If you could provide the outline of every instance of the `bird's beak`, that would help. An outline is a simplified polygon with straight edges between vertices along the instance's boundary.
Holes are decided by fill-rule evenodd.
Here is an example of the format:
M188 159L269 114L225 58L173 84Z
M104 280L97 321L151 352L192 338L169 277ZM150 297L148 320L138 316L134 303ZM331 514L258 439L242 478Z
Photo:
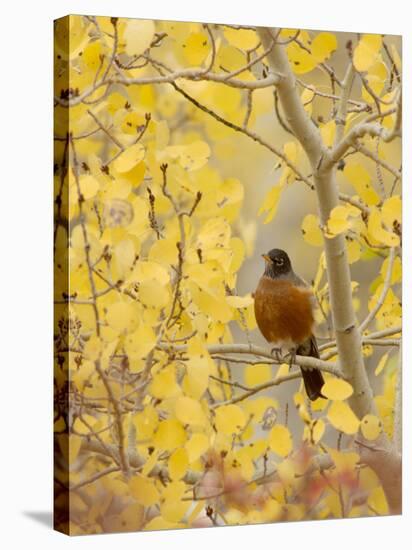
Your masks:
M266 254L262 254L262 256L265 261L265 262L269 262L271 261L270 257Z

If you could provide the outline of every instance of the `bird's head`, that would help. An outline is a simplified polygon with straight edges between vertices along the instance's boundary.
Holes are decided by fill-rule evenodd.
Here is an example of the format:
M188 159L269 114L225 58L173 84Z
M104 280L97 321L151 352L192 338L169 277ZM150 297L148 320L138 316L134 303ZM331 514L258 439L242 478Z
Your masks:
M267 253L262 255L265 261L265 275L275 278L287 275L292 271L291 261L287 253L280 249L272 249Z

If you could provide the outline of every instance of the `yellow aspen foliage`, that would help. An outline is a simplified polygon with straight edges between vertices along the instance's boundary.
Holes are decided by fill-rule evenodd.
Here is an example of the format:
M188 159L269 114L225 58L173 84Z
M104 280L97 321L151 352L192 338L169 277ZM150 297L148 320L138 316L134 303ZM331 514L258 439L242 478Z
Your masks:
M186 433L181 423L176 419L170 419L164 420L159 423L156 433L154 434L153 441L155 446L165 451L170 451L179 447L185 443L186 439Z
M145 506L150 506L158 502L159 502L160 496L158 491L153 480L150 479L137 473L136 475L132 477L128 483L131 495L141 504Z
M382 430L382 426L381 422L377 416L369 414L364 416L360 423L360 427L362 434L367 440L372 441L376 439L380 434Z
M303 220L301 228L304 240L309 244L313 246L319 247L323 245L323 237L322 232L319 225L319 221L318 217L312 214L307 214Z
M380 35L366 34L361 37L361 38L354 51L354 65L358 71L367 71L375 62L378 56L380 50L382 46L382 38Z
M172 480L178 480L182 478L185 474L187 470L189 463L188 454L186 448L179 448L174 451L171 455L168 462L169 472Z
M229 435L237 433L245 426L246 422L246 416L243 410L238 406L233 404L220 407L215 411L215 424L218 431L224 434Z
M402 95L402 62L399 36L358 34L349 43L345 34L298 29L268 29L246 25L161 21L74 15L55 21L54 84L54 213L55 316L54 329L55 516L57 528L72 535L383 515L400 512L399 436L402 252ZM257 286L262 275L269 288L262 306L273 334L263 334ZM383 445L389 458L381 466L372 450ZM283 249L288 257L270 250Z
M280 425L276 425L270 431L268 440L270 448L277 454L282 457L285 457L291 452L293 443L290 432L286 426Z
M328 378L322 388L322 394L328 399L341 401L346 399L350 397L353 393L353 389L351 385L344 380L336 378Z
M359 421L358 419L348 404L342 401L333 401L330 406L328 410L327 417L332 426L338 430L343 432L347 434L353 434L357 432L359 427Z
M200 403L196 400L186 396L182 396L177 399L175 407L176 416L183 424L187 424L191 426L196 426L201 427L206 425L207 419L205 414Z

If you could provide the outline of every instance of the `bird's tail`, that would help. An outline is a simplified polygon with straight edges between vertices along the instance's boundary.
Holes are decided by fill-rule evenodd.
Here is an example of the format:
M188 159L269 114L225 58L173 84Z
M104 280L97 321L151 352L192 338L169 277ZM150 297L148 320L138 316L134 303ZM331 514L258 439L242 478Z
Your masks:
M305 389L309 399L313 401L320 397L324 397L321 392L322 387L324 384L324 379L320 370L315 368L301 367L302 376L304 383ZM315 337L312 334L311 338L299 346L296 351L297 355L311 356L312 357L319 358L319 353Z

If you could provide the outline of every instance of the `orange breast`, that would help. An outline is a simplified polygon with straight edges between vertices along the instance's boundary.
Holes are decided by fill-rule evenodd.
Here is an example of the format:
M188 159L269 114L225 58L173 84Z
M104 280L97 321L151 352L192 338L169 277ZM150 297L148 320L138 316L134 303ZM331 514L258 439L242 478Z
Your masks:
M268 342L276 344L287 342L294 344L302 343L311 336L314 323L312 300L313 296L309 289L295 286L286 280L274 280L263 275L256 290L254 304L256 320L260 331Z

